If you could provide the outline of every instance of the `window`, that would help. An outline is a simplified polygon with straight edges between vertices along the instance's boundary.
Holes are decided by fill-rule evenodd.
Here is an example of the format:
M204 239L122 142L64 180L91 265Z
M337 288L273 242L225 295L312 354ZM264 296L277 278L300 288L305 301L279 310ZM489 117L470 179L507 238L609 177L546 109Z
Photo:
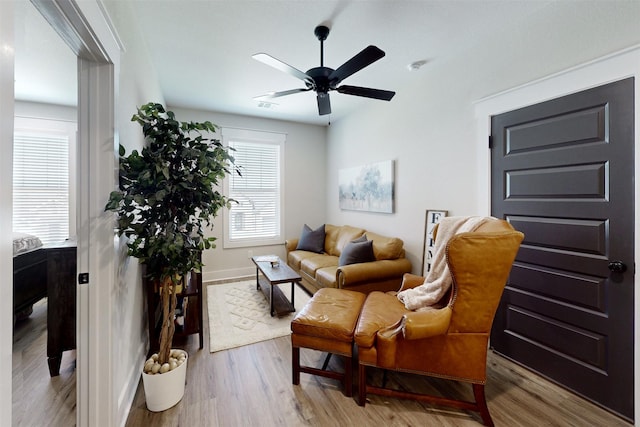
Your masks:
M285 134L225 128L222 131L223 143L235 150L231 152L237 166L241 168L242 177L234 173L227 176L224 181L224 194L237 201L231 208L223 210L224 226L224 247L229 248L251 246L280 244L284 242L282 235L283 223L282 181Z
M60 242L75 235L75 217L71 214L74 194L71 183L70 159L75 149L75 123L42 119L25 118L15 117L13 165L13 230L36 235L46 244Z

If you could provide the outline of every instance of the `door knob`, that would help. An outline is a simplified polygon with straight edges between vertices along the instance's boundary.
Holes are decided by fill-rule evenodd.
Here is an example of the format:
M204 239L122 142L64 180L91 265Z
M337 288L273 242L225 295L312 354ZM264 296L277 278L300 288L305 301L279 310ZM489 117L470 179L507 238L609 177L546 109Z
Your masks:
M627 267L622 261L617 260L615 261L611 261L608 265L608 269L613 272L618 273L622 273L626 271Z

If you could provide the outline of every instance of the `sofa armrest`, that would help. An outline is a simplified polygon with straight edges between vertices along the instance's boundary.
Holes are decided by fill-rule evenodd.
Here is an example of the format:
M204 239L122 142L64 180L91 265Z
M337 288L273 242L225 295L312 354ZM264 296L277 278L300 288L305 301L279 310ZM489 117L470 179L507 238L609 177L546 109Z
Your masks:
M297 249L296 248L299 240L298 238L294 238L290 239L286 239L285 241L285 245L286 251L287 253Z
M402 285L400 291L408 289L414 288L423 284L426 277L417 275L410 273L406 273L403 277Z
M338 288L347 288L355 284L371 281L375 282L384 279L399 277L403 276L403 274L411 271L411 263L406 257L393 260L380 260L371 262L351 264L339 267L336 272L336 277Z

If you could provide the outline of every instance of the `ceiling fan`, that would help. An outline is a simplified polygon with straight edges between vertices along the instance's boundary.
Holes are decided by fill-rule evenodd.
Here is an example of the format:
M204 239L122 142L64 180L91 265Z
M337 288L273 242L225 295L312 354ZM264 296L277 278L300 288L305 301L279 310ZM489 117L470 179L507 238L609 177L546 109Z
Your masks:
M385 56L385 52L371 44L335 70L324 66L323 44L329 34L330 29L324 25L316 26L314 33L321 43L320 58L320 67L312 68L305 73L265 53L259 53L251 56L255 59L301 80L305 83L306 88L301 88L269 93L255 98L255 99L274 98L312 90L317 92L317 99L319 115L331 114L329 92L334 90L340 93L389 101L393 98L396 93L392 91L345 85L337 86L346 78Z

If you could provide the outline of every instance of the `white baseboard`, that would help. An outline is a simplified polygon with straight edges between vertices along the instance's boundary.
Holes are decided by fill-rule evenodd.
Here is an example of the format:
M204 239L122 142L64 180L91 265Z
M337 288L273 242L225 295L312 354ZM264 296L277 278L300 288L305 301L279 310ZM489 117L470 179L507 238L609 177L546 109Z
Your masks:
M137 353L136 359L138 363L131 364L130 369L126 376L129 380L125 385L118 396L117 407L117 412L118 420L117 425L124 427L133 404L138 386L140 383L141 374L146 358L146 349L149 343L145 341L146 342L141 342L136 353Z
M208 271L203 271L203 282L215 282L227 280L231 280L240 278L244 278L248 276L255 277L256 272L256 268L253 266L246 267L226 270Z

